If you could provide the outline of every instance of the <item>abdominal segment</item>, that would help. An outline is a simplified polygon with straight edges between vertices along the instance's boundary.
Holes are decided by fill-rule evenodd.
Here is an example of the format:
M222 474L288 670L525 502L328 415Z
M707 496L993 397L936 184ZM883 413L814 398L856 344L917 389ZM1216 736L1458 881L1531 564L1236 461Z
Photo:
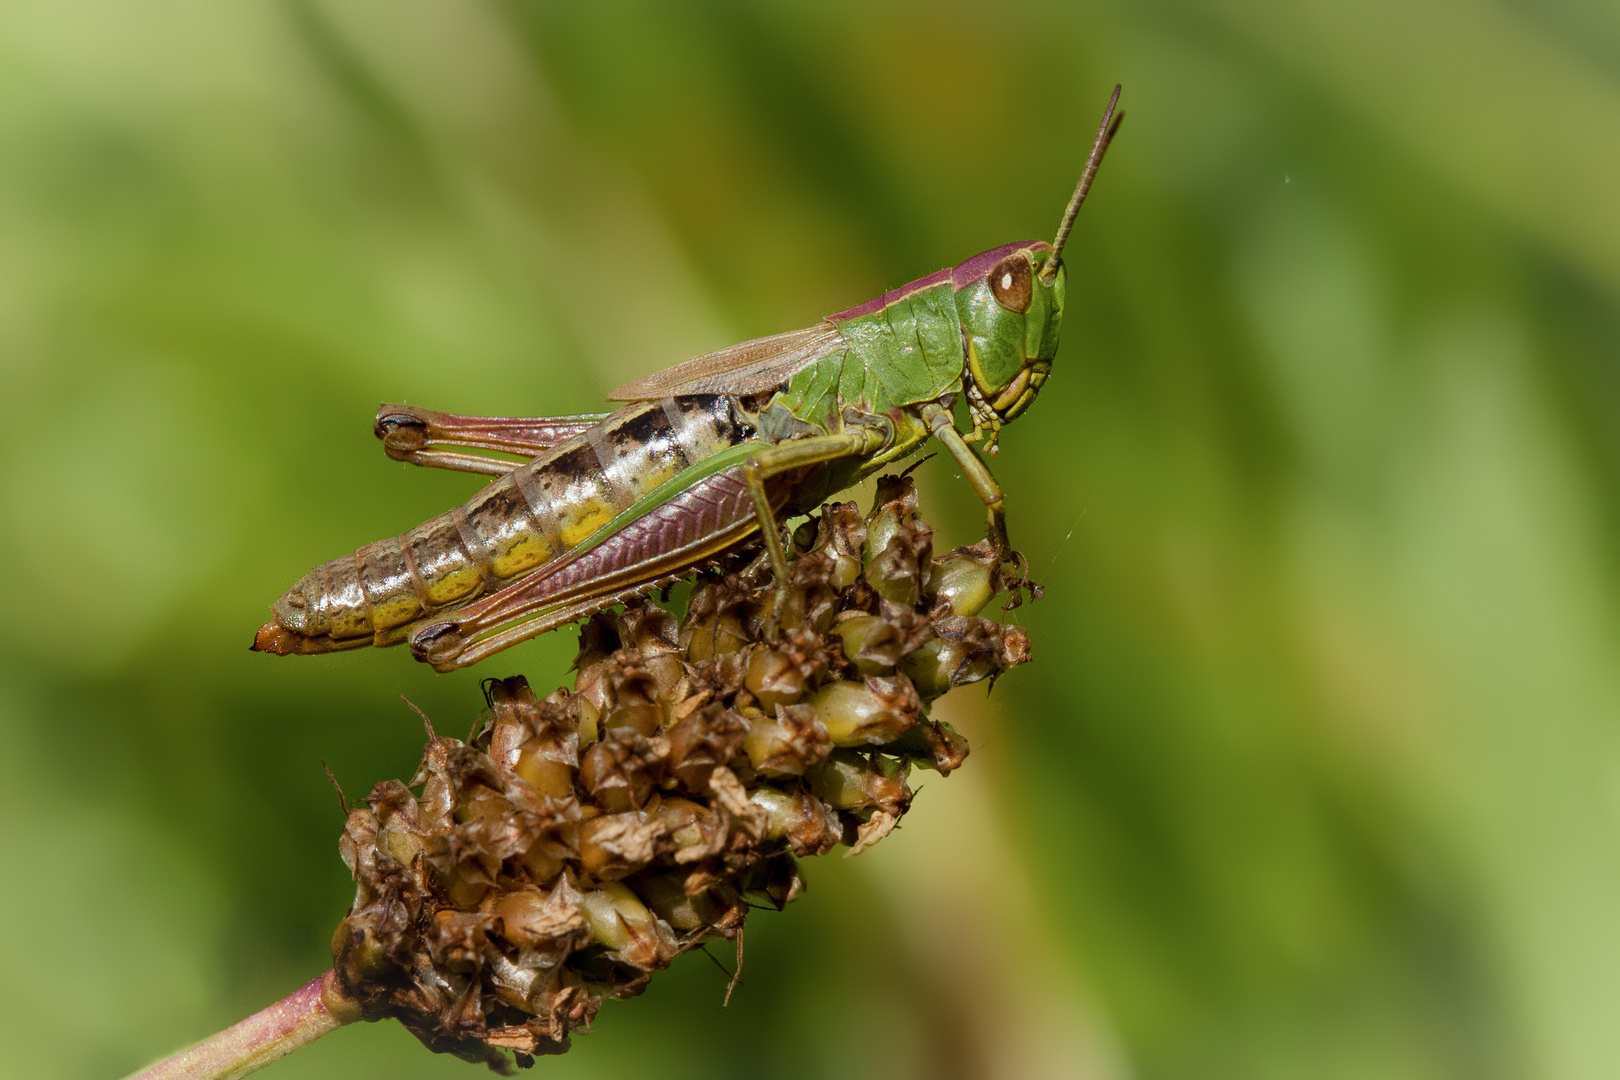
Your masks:
M254 648L279 653L323 652L369 644L388 645L404 640L406 628L423 618L497 589L567 554L640 499L693 464L752 436L752 431L736 415L729 398L719 395L688 395L628 406L579 436L492 482L466 503L429 520L398 537L376 542L313 569L273 605L274 620L259 631Z

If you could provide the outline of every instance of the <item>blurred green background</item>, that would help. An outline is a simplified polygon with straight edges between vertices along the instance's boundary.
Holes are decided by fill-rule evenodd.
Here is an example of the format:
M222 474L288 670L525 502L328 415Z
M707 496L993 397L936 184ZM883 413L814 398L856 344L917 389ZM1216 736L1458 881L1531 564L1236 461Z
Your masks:
M995 689L960 691L948 710L976 741L970 768L927 783L905 828L867 856L812 863L804 901L751 923L746 971L729 1010L720 972L689 957L535 1075L685 1077L1597 1077L1620 1064L1620 9L1601 0L1076 3L641 3L37 0L0 6L0 724L5 743L0 1053L9 1076L113 1078L270 1002L321 970L351 887L335 850L341 819L321 761L354 793L411 770L422 742L404 692L453 732L472 721L481 676L522 672L542 687L563 681L573 642L561 633L457 676L435 677L398 650L280 661L246 651L270 601L311 564L405 528L467 496L477 481L388 462L369 431L378 401L517 415L593 410L618 382L740 338L794 327L999 242L1051 234L1110 86L1122 80L1129 114L1068 251L1070 317L1053 378L994 464L1046 600L1023 611L1038 657ZM348 1028L265 1072L272 1078L475 1076L389 1024ZM971 494L939 460L923 469L927 510L950 544L974 539L982 517Z

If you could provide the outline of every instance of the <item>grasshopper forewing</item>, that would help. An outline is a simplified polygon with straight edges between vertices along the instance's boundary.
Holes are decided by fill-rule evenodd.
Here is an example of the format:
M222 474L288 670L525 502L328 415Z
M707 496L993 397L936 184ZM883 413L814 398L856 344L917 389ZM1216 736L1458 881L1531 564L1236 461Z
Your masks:
M627 404L610 414L554 418L478 418L389 405L379 410L375 429L391 458L489 475L495 478L471 500L397 537L368 545L314 569L279 599L252 647L286 656L409 642L414 656L443 671L462 667L528 638L670 583L760 537L779 583L788 571L778 522L917 452L931 437L944 446L987 507L989 540L1004 561L1011 562L1000 489L969 443L981 441L993 455L1000 428L1027 410L1051 370L1061 328L1065 283L1061 250L1119 120L1117 85L1054 243L1027 240L997 247L796 331L745 342L685 362L617 389L610 398ZM955 404L964 402L973 430L964 436L952 420Z

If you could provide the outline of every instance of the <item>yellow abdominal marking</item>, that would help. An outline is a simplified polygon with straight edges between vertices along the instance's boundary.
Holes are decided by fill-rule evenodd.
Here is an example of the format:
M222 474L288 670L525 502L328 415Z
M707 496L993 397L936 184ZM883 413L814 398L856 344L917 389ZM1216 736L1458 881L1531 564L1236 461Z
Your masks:
M680 466L678 462L670 460L657 468L638 474L636 485L638 496L649 493L678 474L680 470Z
M510 578L527 571L548 561L552 555L549 545L542 536L529 535L517 538L505 552L493 561L491 569L495 576L504 579Z
M372 614L374 627L374 633L407 623L420 615L420 610L414 593L402 593L374 606Z
M329 636L335 639L344 639L372 635L373 631L368 610L362 602L351 605L346 605L335 612L331 620Z
M426 579L426 592L428 601L435 606L447 604L463 598L476 590L480 585L482 580L476 569L469 566L462 566Z
M587 539L612 520L617 515L612 507L598 500L592 500L580 508L580 516L562 528L561 537L566 547L571 548Z

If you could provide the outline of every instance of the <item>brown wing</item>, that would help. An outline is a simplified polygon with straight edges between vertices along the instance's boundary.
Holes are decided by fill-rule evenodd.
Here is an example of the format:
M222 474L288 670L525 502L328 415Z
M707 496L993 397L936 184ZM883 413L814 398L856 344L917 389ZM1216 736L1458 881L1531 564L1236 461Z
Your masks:
M815 326L743 342L715 352L698 356L620 387L607 396L611 401L645 401L681 394L717 393L743 395L763 392L787 382L796 372L845 343L834 325L824 321Z

